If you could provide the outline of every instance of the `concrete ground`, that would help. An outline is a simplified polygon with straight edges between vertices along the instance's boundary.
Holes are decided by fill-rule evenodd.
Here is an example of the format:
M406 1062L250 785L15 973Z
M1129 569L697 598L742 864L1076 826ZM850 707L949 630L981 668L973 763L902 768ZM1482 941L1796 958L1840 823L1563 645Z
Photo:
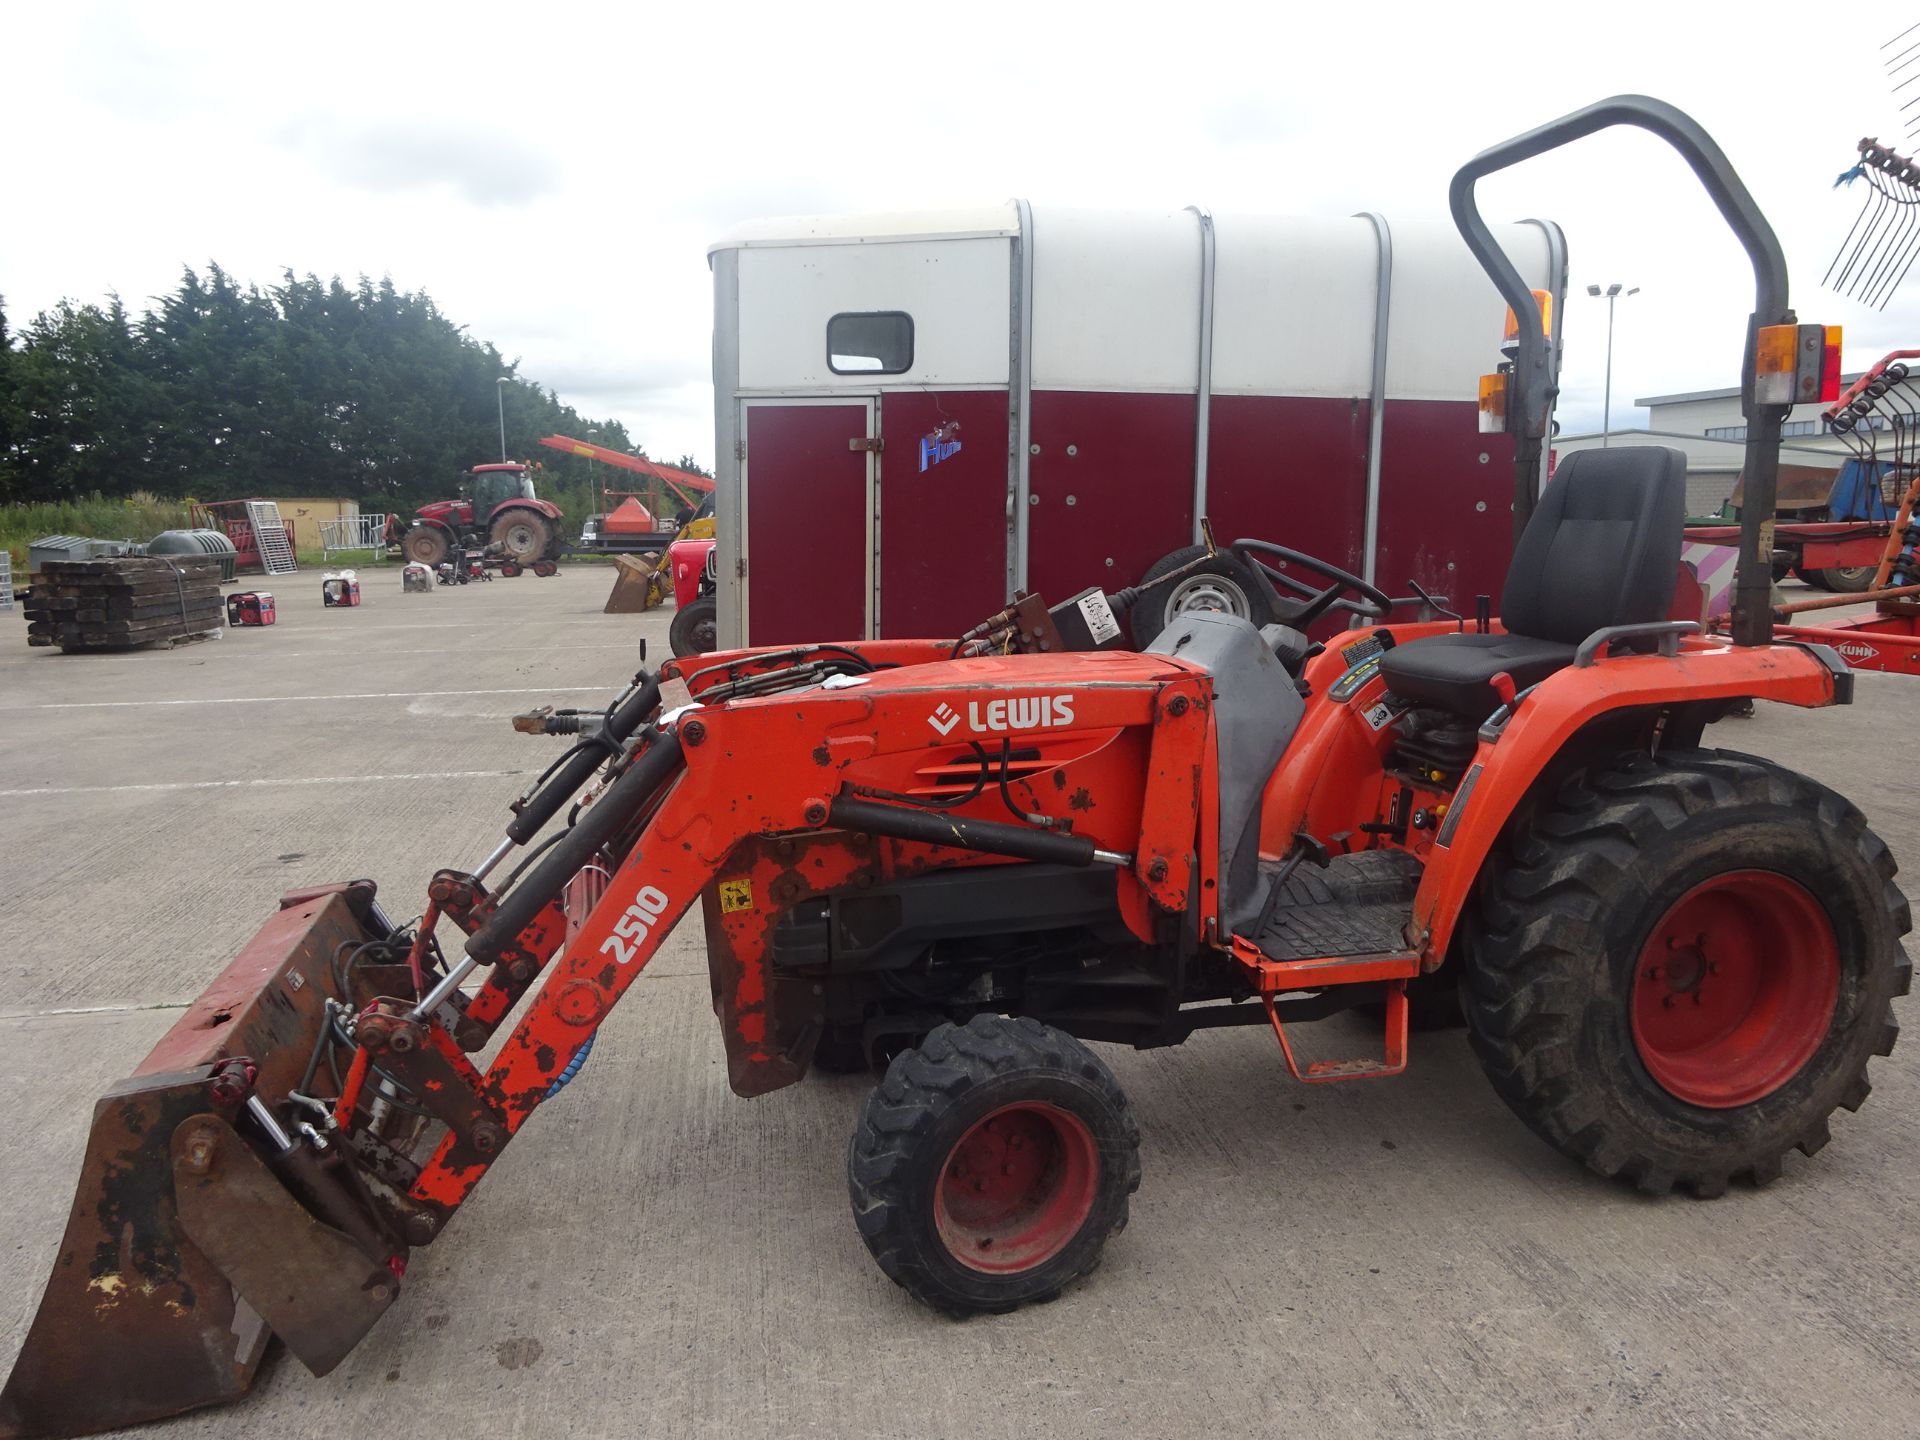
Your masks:
M283 1356L245 1404L172 1422L170 1437L377 1433L401 1418L437 1433L488 1436L1406 1435L1910 1436L1919 1431L1920 1040L1876 1065L1869 1106L1836 1119L1834 1144L1765 1191L1652 1201L1587 1175L1544 1147L1495 1100L1458 1033L1417 1039L1411 1071L1398 1081L1309 1087L1291 1082L1263 1031L1223 1031L1169 1052L1103 1051L1138 1107L1146 1177L1132 1219L1095 1275L1052 1306L956 1324L916 1306L871 1264L846 1210L843 1149L864 1084L824 1077L750 1103L728 1092L695 918L615 1014L581 1080L530 1124L441 1242L418 1254L401 1301L338 1372L319 1380ZM317 574L276 582L281 624L169 652L81 658L27 649L20 615L0 612L0 1006L0 1190L10 1222L0 1248L0 1363L11 1364L59 1239L94 1094L127 1072L291 887L371 873L394 914L411 914L433 868L476 863L495 842L507 802L563 742L512 734L505 717L537 703L586 704L616 689L633 668L638 635L663 651L667 616L603 617L604 568L405 597L392 567L369 571L362 609L322 611ZM1797 766L1855 798L1907 865L1920 869L1920 793L1905 762L1914 681L1863 675L1853 709L1807 714L1768 707L1710 737Z

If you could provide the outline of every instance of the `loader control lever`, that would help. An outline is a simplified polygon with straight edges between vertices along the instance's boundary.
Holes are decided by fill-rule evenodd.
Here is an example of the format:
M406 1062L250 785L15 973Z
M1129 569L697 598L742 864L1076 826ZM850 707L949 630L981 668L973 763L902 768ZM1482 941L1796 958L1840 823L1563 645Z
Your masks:
M580 741L513 805L514 818L506 828L506 836L516 845L526 845L608 759L619 753L622 746L658 708L661 687L657 678L642 669L625 695L607 712L604 721Z

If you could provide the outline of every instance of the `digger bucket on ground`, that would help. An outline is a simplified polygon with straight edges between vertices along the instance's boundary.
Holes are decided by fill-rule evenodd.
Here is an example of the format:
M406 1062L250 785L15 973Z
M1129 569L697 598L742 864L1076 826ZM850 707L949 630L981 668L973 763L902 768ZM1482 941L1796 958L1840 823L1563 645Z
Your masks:
M308 1070L337 988L333 962L343 950L375 937L371 883L295 893L129 1076L96 1104L77 1191L48 1286L0 1398L0 1437L80 1435L130 1425L237 1398L250 1387L270 1336L277 1334L316 1375L334 1367L394 1301L407 1252L375 1222L354 1168L341 1154L290 1144L275 1113Z
M642 559L624 555L614 557L615 581L602 613L613 614L640 613L664 601L666 585L663 565L657 558L651 565Z

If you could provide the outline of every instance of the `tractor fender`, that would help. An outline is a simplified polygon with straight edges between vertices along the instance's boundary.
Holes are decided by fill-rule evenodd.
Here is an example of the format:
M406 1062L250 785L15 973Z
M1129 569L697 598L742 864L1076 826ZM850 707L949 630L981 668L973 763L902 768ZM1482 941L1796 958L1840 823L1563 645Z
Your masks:
M1561 670L1524 694L1503 726L1491 720L1481 729L1479 744L1437 832L1414 903L1410 940L1429 971L1441 963L1486 859L1538 783L1555 772L1555 763L1595 722L1633 710L1657 710L1723 700L1762 699L1811 709L1851 701L1852 676L1842 660L1825 646L1785 644L1736 648L1717 639L1691 644L1674 656L1627 654Z
M676 606L687 606L703 592L702 577L717 543L714 539L683 538L675 539L668 547Z
M488 515L489 526L502 515L517 510L529 510L557 524L564 520L563 512L552 502L540 499L528 499L524 497L515 497L499 503Z

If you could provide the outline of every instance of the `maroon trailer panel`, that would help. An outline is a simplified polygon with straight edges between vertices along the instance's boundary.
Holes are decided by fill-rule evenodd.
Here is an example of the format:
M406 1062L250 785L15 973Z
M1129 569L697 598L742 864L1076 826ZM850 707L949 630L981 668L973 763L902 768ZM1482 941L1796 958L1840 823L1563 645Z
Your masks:
M1514 443L1510 436L1478 433L1476 407L1455 401L1389 400L1384 414L1380 524L1375 572L1378 585L1393 595L1408 594L1408 580L1415 580L1434 594L1448 597L1454 609L1470 616L1475 595L1488 594L1497 610L1511 547Z
M870 406L865 399L847 403L748 403L745 407L746 462L745 466L747 589L750 632L756 645L865 637L867 621L869 481L870 453L849 446L868 439Z
M1367 402L1343 398L1216 396L1211 405L1207 506L1216 537L1223 543L1242 538L1265 539L1340 563L1359 573L1363 563L1369 407Z
M879 520L881 531L878 632L888 638L957 635L1004 604L1006 582L1008 398L1004 391L888 392L881 401L881 431L887 443L881 457Z
M1117 587L1137 580L1159 557L1191 540L1196 409L1194 395L1049 391L1033 394L1028 589L1049 597L1065 597L1089 586Z

